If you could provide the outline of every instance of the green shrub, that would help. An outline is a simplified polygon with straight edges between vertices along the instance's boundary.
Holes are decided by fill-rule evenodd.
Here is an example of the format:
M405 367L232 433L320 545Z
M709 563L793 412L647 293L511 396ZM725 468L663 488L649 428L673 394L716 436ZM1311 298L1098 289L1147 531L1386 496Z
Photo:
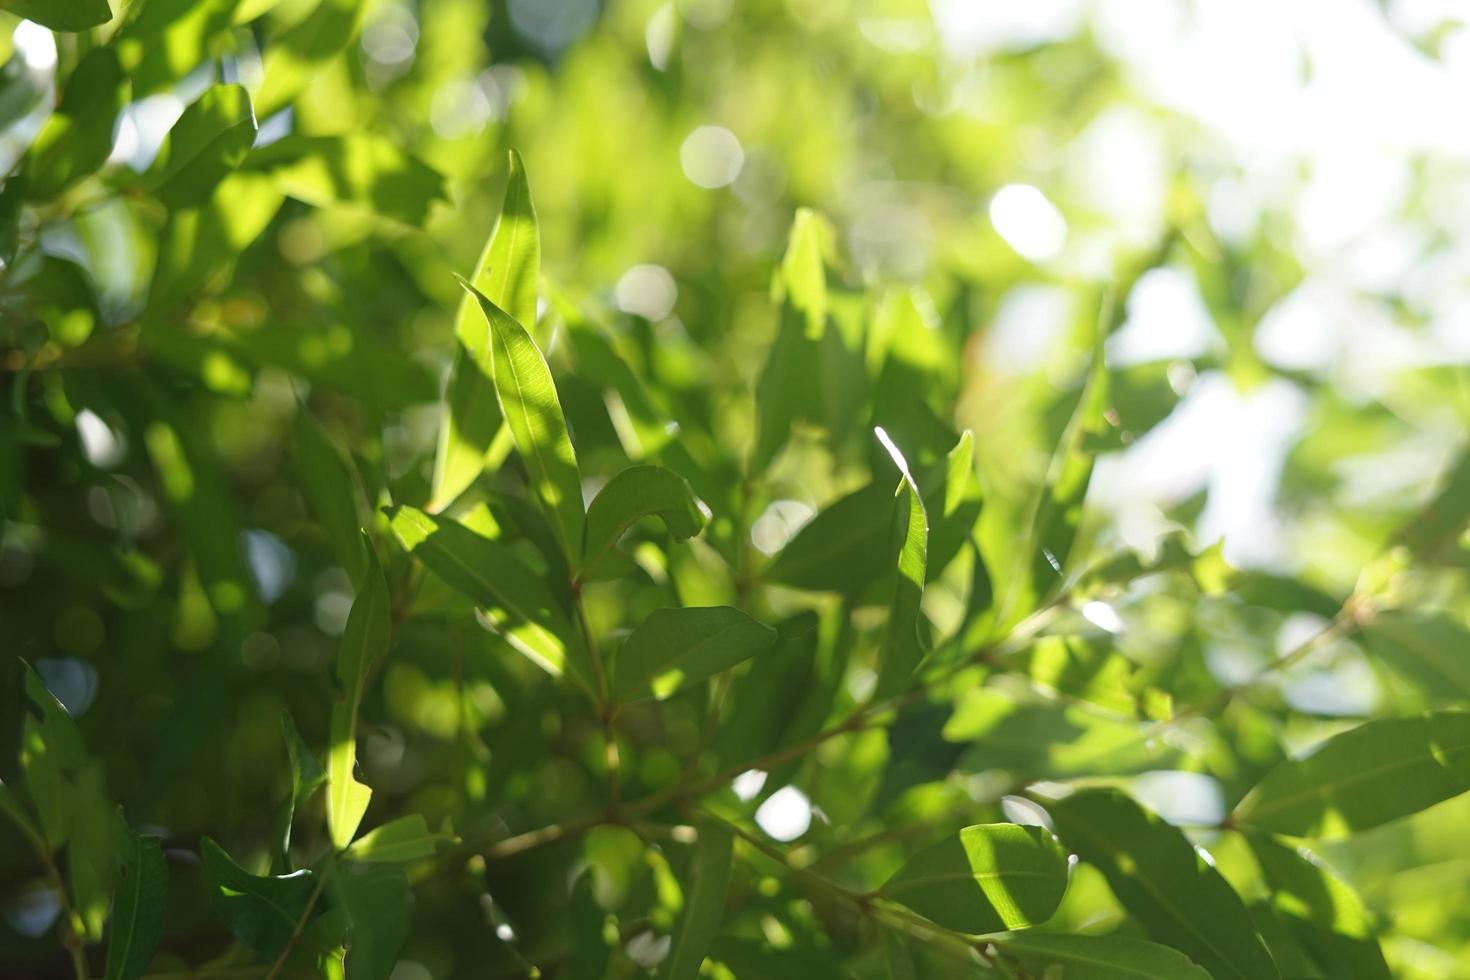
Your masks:
M932 977L1160 978L1407 975L1422 944L1463 966L1469 925L1458 908L1390 919L1396 904L1463 882L1464 799L1408 819L1470 789L1465 610L1470 456L1443 466L1439 488L1360 508L1341 502L1332 473L1361 439L1408 437L1410 425L1303 377L1323 418L1288 463L1285 486L1299 510L1342 525L1337 554L1303 555L1292 572L1236 567L1189 535L1202 500L1173 501L1144 545L1089 502L1097 464L1145 438L1204 370L1247 390L1273 372L1251 350L1253 319L1291 287L1292 265L1266 238L1247 256L1216 243L1186 190L1159 237L1104 282L1063 280L1078 309L1034 370L989 377L975 348L1004 291L1034 271L992 239L970 249L960 233L922 283L852 257L839 226L782 196L766 201L790 236L740 254L702 190L648 178L690 125L676 84L656 123L603 90L631 86L648 10L619 10L552 74L530 66L519 125L538 151L500 161L513 127L457 136L424 132L429 96L449 72L476 68L485 11L447 0L421 11L423 78L348 57L368 7L350 0L130 4L10 2L7 9L58 30L59 101L49 116L21 51L0 76L0 111L43 121L0 191L7 422L0 430L4 660L0 668L0 973L16 975L270 977ZM1106 353L1140 277L1161 266L1193 268L1229 338L1201 358L1117 367ZM762 47L759 71L792 84L758 103L771 120L791 109L821 143L820 70L763 61L847 35L785 27ZM108 163L120 114L145 96L195 91L151 165ZM1372 671L1378 698L1364 709L1301 693L1336 669ZM606 274L658 239L641 221L667 220L669 266L634 270L615 309ZM748 40L786 18L782 4L756 4L731 31ZM1442 373L1426 369L1417 402L1457 417ZM882 61L853 68L851 83L918 70ZM290 106L291 130L258 140L267 118ZM911 120L921 145L961 125Z

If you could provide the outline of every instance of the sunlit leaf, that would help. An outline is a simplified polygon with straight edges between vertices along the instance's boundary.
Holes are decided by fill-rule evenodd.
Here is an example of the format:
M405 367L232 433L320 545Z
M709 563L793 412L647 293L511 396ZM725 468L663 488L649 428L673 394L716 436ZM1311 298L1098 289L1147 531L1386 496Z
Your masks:
M1302 837L1333 837L1359 832L1408 815L1470 790L1470 713L1444 710L1411 717L1374 720L1329 739L1308 755L1283 762L1265 776L1237 807L1231 819L1237 824Z
M1044 922L1054 913L1066 889L1069 876L1068 856L1054 835L1045 829L1007 824L983 824L964 828L954 835L915 854L879 889L879 896L901 904L943 926L961 932L975 934L1021 929Z
M686 481L675 473L658 466L644 465L622 470L604 485L588 507L580 574L583 579L595 578L599 565L630 527L643 517L658 516L674 540L684 540L698 533L706 522L706 513Z
M659 980L694 980L715 936L721 931L730 881L733 850L733 834L716 823L705 821L698 824L698 836L691 864L691 882L687 885L684 910L677 925L668 958L659 974Z
M465 286L478 301L490 328L493 375L496 393L517 450L530 473L533 489L548 517L560 547L569 562L574 562L582 539L584 512L580 474L555 386L548 365L525 327L467 282Z
M440 509L454 499L480 475L495 437L501 429L503 418L495 390L491 338L473 295L462 296L455 319L455 353L445 394L445 413L437 449L430 511ZM518 152L509 152L509 174L500 215L486 242L471 278L473 285L521 324L530 328L536 323L540 255L538 226L525 169Z
M1120 936L1044 934L1034 933L1008 938L997 944L1002 954L1042 977L1058 976L1070 980L1209 980L1211 975L1179 951L1137 939Z
M928 559L929 520L919 489L899 448L894 445L880 428L876 433L902 475L893 512L892 534L897 543L897 571L886 630L880 652L879 674L875 696L881 698L894 694L904 685L927 653L926 644L919 631L922 617L921 605Z
M387 585L373 549L369 547L367 568L350 611L339 649L336 672L339 694L333 706L331 718L331 739L327 762L328 824L332 843L337 849L345 848L352 840L366 810L372 791L356 779L355 772L358 713L368 675L374 664L386 654L390 639L390 598Z
M33 143L24 164L29 180L28 195L41 200L55 197L95 171L105 162L111 150L114 121L129 98L129 81L114 51L106 47L93 49L78 64L65 84L57 107Z
M191 208L204 204L222 179L242 162L256 138L256 120L247 92L241 85L218 85L209 89L185 110L168 134L145 178L160 199L171 208Z
M309 85L313 77L348 46L357 33L367 6L364 0L320 0L306 17L281 34L270 39L262 66L263 81L255 99L258 111L264 119L288 105Z
M423 224L434 201L447 199L443 178L438 172L379 136L362 133L333 136L290 135L250 154L247 166L251 171L269 174L286 195L319 207L342 205L364 209L412 225Z
M1253 980L1280 977L1279 971L1252 923L1246 907L1209 860L1182 833L1117 790L1082 790L1048 806L1057 832L1068 848L1102 872L1120 903L1146 927L1151 938L1182 951L1214 977Z
M632 632L617 651L611 686L612 697L621 701L639 695L652 683L656 694L663 696L719 673L769 649L776 637L776 631L734 608L721 606L660 609L651 614Z
M455 840L453 834L446 831L431 832L421 814L410 814L377 827L358 838L343 855L348 859L364 863L401 863L431 856L441 843Z

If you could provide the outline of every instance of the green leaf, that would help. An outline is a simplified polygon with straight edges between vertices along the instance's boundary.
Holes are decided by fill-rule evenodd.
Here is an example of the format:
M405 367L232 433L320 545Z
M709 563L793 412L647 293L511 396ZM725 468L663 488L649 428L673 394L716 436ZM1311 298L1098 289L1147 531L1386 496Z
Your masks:
M278 835L280 852L283 856L289 854L290 840L295 816L311 798L327 781L327 775L316 755L303 740L289 712L282 711L281 724L291 769L292 790L282 814L281 825Z
M257 127L249 96L244 87L236 84L213 86L186 109L167 135L145 178L160 200L170 208L192 208L204 204L225 176L239 166L254 143Z
M653 681L655 694L662 697L721 672L769 649L776 639L776 631L730 606L658 609L647 617L628 637L617 651L610 692L615 700L624 701L642 694Z
M1312 754L1276 765L1239 805L1231 818L1234 824L1302 837L1329 837L1356 833L1408 815L1470 790L1470 711L1441 711L1410 717L1371 721L1325 741Z
M728 699L730 707L721 720L712 746L723 768L766 754L807 735L826 718L825 705L816 719L801 717L803 702L823 685L818 657L818 620L815 613L805 612L778 624L776 641L768 654L757 659L733 684Z
M1406 523L1399 537L1414 555L1431 560L1451 547L1470 521L1470 451L1461 453L1447 471L1436 494L1413 520Z
M515 446L529 471L532 488L546 513L558 542L569 563L574 563L581 544L584 513L580 474L551 372L535 342L523 326L472 285L462 280L462 284L477 299L490 327L493 378L497 396Z
M392 863L410 861L433 855L440 843L454 841L454 835L447 831L430 832L423 816L419 814L410 814L373 829L355 841L343 855L348 859L364 863Z
M207 876L219 911L229 929L243 943L264 956L274 956L280 952L308 907L315 885L314 872L303 870L282 876L269 877L252 875L244 870L211 838L202 839L202 850Z
M929 524L923 499L901 452L881 428L874 431L902 474L894 505L893 534L899 543L897 551L897 572L893 595L889 604L889 616L879 656L879 676L873 697L883 699L900 691L928 652L919 631L922 614L921 604L927 567Z
M296 414L297 468L303 493L313 514L325 527L338 563L356 580L364 573L366 558L362 533L363 519L357 479L349 457L305 405L298 405Z
M181 300L228 269L268 226L283 202L284 196L277 182L270 175L237 170L222 180L206 204L198 208L173 211L160 237L156 266L149 295L149 310L161 310Z
M1374 936L1368 914L1357 894L1315 855L1303 849L1289 847L1263 834L1246 834L1270 890L1272 908L1324 971L1323 975L1351 980L1388 980L1392 975Z
M691 866L692 881L686 892L688 896L674 935L668 959L659 975L661 980L694 980L711 945L723 925L726 899L731 877L733 850L733 835L728 829L712 822L703 821L698 824L698 834Z
M24 722L28 713L29 697L26 691L28 667L18 656L11 656L0 663L0 784L14 783L20 771L19 765L24 736Z
M1453 617L1440 613L1420 613L1386 609L1372 618L1359 633L1364 647L1395 674L1412 683L1424 695L1416 706L1437 702L1470 699L1470 658L1465 655L1470 649L1470 631Z
M590 693L593 689L593 677L589 656L569 618L540 575L504 544L484 537L447 518L431 516L411 507L401 506L392 513L391 526L400 543L444 581L480 606L513 647L554 676L568 675Z
M128 79L115 53L108 47L93 49L82 58L66 83L56 110L48 119L31 147L24 164L29 180L29 196L37 200L47 200L57 196L101 167L111 151L114 122L128 99L130 88Z
M129 828L118 813L115 817L116 830L121 844L120 872L113 900L111 933L107 953L106 980L134 980L143 975L162 936L167 912L168 870L158 837L137 835Z
M32 21L54 31L76 33L107 23L113 16L108 0L4 0L0 7L21 18Z
M363 209L416 227L425 223L433 201L447 199L444 178L437 171L399 149L392 141L363 132L333 136L291 135L250 153L246 166L252 171L268 173L287 196L321 208L340 205Z
M328 871L328 891L334 905L346 912L351 924L345 963L347 980L386 980L392 972L411 925L413 899L407 878L401 870L392 867L337 864Z
M657 516L676 540L683 541L699 533L707 520L706 510L682 477L660 466L642 465L628 468L618 473L601 489L588 508L580 577L585 580L595 578L599 564L614 548L624 533L642 517Z
M138 99L167 87L183 78L216 53L222 54L231 40L226 34L236 0L148 0L147 4L130 4L124 22L110 46L116 49L122 64L132 80L133 96Z
M355 779L356 737L359 710L368 674L373 664L387 653L391 631L390 598L387 585L374 550L368 546L368 567L349 614L340 645L336 670L339 692L331 714L331 737L327 763L328 795L327 811L329 832L334 848L343 849L350 843L362 819L372 791Z
M971 935L1027 928L1050 919L1063 897L1069 878L1068 855L1054 835L1045 829L1007 824L983 824L963 828L957 834L914 854L878 891L878 896L896 902L945 927Z
M367 4L364 0L320 0L306 17L278 36L270 39L262 66L263 81L256 98L257 111L263 119L285 107L305 89L316 74L346 48L358 32Z
M1115 789L1084 789L1048 806L1058 835L1081 858L1102 872L1120 903L1145 926L1152 938L1184 952L1217 979L1264 980L1281 976L1240 898L1206 858L1178 830Z
M63 800L68 810L69 834L66 851L66 862L73 904L83 940L93 944L101 939L116 881L117 860L115 827L112 817L112 804L106 793L102 769L98 763L90 763L63 787Z
M1211 975L1179 951L1142 940L1113 935L1032 934L1006 939L996 943L1005 958L1018 962L1039 977L1073 980L1210 980Z
M445 395L445 417L440 431L429 510L434 512L446 506L480 476L503 420L493 378L491 339L472 295L463 296L455 320L456 347ZM509 151L509 173L501 213L484 246L471 279L476 288L525 326L536 324L540 255L538 224L525 169L518 152Z
M895 507L891 484L872 483L836 501L821 511L792 537L761 575L764 581L812 591L831 591L854 596L880 576L891 564L890 539Z

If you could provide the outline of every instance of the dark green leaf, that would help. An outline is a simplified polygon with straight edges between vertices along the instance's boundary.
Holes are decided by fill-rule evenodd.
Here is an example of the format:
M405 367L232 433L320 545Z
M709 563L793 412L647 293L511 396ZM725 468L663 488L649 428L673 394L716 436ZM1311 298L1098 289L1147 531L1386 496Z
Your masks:
M342 449L304 405L298 407L296 415L297 463L303 492L312 513L326 529L337 561L355 580L363 574L366 564L364 545L361 495L351 462Z
M1069 848L1103 873L1120 903L1147 928L1152 938L1180 950L1215 977L1260 980L1279 977L1279 971L1253 925L1245 905L1210 862L1176 829L1117 790L1082 790L1048 806L1058 835Z
M315 885L313 872L304 869L285 876L268 877L252 875L240 868L217 843L207 837L201 842L206 871L217 907L226 924L239 940L262 955L271 956L278 954L305 913Z
M76 33L107 23L113 17L108 0L4 0L3 7L6 11L55 31Z
M289 851L291 835L296 814L327 781L327 776L317 756L303 740L289 712L282 711L281 724L291 769L292 789L282 815L282 825L278 836L281 854L286 855Z
M289 136L249 154L247 169L269 174L286 195L319 207L339 205L362 208L409 225L423 225L434 200L447 200L444 179L437 171L399 149L393 142L374 135L359 133L334 136Z
M668 959L659 975L661 980L694 980L713 940L721 930L730 880L733 852L733 835L725 828L708 821L700 823L691 868L692 880L687 888L684 909L676 929Z
M386 980L392 972L410 929L413 901L407 878L401 870L380 866L359 866L338 864L329 871L328 888L333 904L346 912L351 924L345 963L347 980Z
M621 701L643 694L652 682L655 694L662 696L717 674L769 649L776 637L776 631L729 606L660 609L654 612L635 628L617 651L611 686L612 698Z
M1371 721L1327 740L1308 756L1289 760L1272 769L1238 806L1232 818L1235 824L1296 836L1327 837L1355 833L1398 819L1470 790L1470 712L1442 711L1411 717Z
M879 896L903 905L945 927L972 935L1027 928L1050 919L1061 901L1069 879L1068 855L1053 834L1041 828L1004 824L984 824L964 828L957 834L914 854L879 890Z
M1136 939L1119 936L1030 934L1006 939L996 944L1005 957L1016 961L1040 977L1070 980L1210 980L1210 974L1177 950Z
M145 971L162 936L167 910L168 871L159 838L136 835L118 814L115 821L121 848L120 872L113 901L111 933L108 940L106 980L137 980Z
M599 492L587 510L581 573L583 579L595 578L598 567L628 529L643 517L657 516L676 540L685 540L699 533L707 519L705 510L685 479L668 470L654 465L633 466L619 472Z
M919 490L900 451L879 428L876 434L902 474L894 509L893 535L897 542L897 571L886 630L880 652L879 676L874 696L881 699L901 690L927 653L926 645L919 632L922 616L921 606L928 559L928 516Z

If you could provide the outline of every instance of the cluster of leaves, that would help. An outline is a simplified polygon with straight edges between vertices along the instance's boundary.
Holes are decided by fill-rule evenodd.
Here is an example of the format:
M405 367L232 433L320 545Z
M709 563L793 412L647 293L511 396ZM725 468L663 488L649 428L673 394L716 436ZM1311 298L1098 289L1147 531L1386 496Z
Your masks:
M1097 460L1140 438L1174 406L1168 363L1115 369L1105 353L1138 278L1165 262L1190 262L1242 321L1230 268L1188 207L1151 249L1126 261L1069 332L1064 370L1011 396L1033 407L1034 442L977 412L961 360L972 332L961 302L941 317L929 289L851 274L831 223L798 209L766 295L708 274L710 290L758 313L758 336L615 317L596 298L542 271L542 233L525 164L511 152L497 221L461 289L423 231L450 181L388 134L312 126L312 92L338 79L368 6L355 0L138 2L116 20L105 2L10 2L5 7L59 33L59 98L0 191L11 416L0 436L8 620L21 640L0 668L0 874L8 894L0 947L5 972L211 977L414 976L700 977L1383 977L1416 969L1405 933L1333 866L1365 863L1355 841L1386 841L1390 871L1413 872L1414 848L1370 833L1470 791L1464 615L1470 456L1453 463L1427 503L1406 498L1362 535L1373 555L1350 578L1239 571L1176 526L1142 555L1084 508ZM257 80L205 85L182 111L154 161L139 171L108 164L119 114L210 60L262 50ZM1381 718L1321 718L1292 704L1280 681L1329 657L1367 655L1393 696ZM99 261L56 244L93 235L110 208L157 243L128 249L140 286L106 291ZM1231 679L1212 658L1207 628L1257 646L1302 613L1315 630ZM426 314L450 355L442 399L410 335L379 326L457 304L456 315ZM1196 822L1147 797L1150 774L1210 786L1219 806ZM0 110L23 116L43 97L15 54ZM298 129L266 143L256 121L300 110ZM1262 372L1245 341L1225 356L1242 383Z

